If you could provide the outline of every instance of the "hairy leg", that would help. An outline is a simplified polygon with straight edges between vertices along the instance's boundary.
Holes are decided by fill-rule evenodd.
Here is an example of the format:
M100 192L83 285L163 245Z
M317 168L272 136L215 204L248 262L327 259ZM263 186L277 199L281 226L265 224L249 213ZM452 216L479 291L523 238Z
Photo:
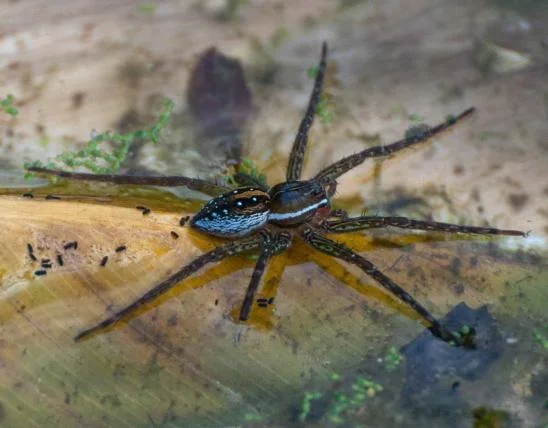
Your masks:
M27 171L39 174L51 175L74 180L80 180L104 182L119 184L142 185L149 185L169 187L184 186L192 190L195 190L211 196L215 196L221 194L230 190L231 188L214 184L204 180L180 176L128 176L112 174L99 174L70 172L39 167L29 167Z
M319 180L325 185L364 162L366 159L390 155L401 150L427 141L433 137L451 128L458 123L472 114L476 109L472 107L464 111L457 116L451 116L446 121L431 128L427 127L426 129L415 132L403 139L385 146L379 146L370 148L344 158L336 162L325 168L317 174L315 178Z
M416 230L435 231L454 233L463 233L487 235L496 235L525 236L525 233L517 230L509 230L486 227L466 226L440 222L415 220L404 217L361 216L334 220L327 220L322 223L322 229L327 232L332 233L342 233L351 232L369 229L391 227Z
M301 176L302 168L308 140L308 132L313 123L314 118L318 104L320 100L321 96L326 66L327 50L327 42L322 43L322 50L314 85L306 112L301 122L295 139L293 145L289 160L286 176L287 181L299 180Z
M331 240L323 236L309 227L302 232L302 236L304 240L317 250L355 265L363 270L368 275L375 280L394 296L409 306L426 321L430 325L429 330L437 337L447 342L462 343L460 337L444 328L437 319L409 294L399 286L391 279L380 271L376 266L344 245Z
M226 257L235 255L261 247L263 237L259 235L246 240L237 241L215 249L200 256L171 276L154 287L132 303L94 326L80 333L74 337L74 341L80 341L128 317L142 306L151 302L172 288L178 283L199 270L207 264L219 261Z

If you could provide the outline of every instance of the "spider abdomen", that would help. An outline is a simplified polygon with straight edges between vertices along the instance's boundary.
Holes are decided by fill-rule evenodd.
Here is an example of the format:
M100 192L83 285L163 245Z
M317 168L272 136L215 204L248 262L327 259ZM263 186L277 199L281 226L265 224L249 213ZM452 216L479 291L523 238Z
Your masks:
M290 181L277 184L270 191L270 213L268 221L280 226L284 226L289 227L301 224L310 218L320 209L329 204L329 199L323 186L317 181L313 180L307 181Z
M261 190L250 187L241 187L216 197L208 202L190 221L190 226L205 233L216 236L223 237L235 237L244 236L264 226L268 220L269 212L270 198L268 194Z

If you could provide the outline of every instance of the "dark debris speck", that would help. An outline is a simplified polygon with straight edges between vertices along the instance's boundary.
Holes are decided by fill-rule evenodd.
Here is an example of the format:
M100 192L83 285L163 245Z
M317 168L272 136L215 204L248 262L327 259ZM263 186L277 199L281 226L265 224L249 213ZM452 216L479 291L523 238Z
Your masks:
M75 249L75 251L78 247L78 242L76 241L72 241L67 243L62 247L66 250L69 249Z
M141 211L142 211L142 215L148 215L151 211L150 209L144 206L136 206L136 210L137 209Z
M33 246L29 243L27 243L27 252L32 261L37 261L37 259L33 252L34 251Z

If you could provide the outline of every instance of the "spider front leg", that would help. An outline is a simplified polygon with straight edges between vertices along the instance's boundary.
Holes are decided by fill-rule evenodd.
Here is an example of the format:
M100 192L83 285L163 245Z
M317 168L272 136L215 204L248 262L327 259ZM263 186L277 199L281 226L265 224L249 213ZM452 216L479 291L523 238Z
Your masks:
M352 232L369 229L391 227L416 230L433 231L437 231L451 233L462 233L490 235L527 236L524 232L513 230L509 230L486 227L468 226L463 226L449 223L415 220L404 217L359 216L361 217L346 218L335 220L327 220L322 223L322 229L329 233L341 233Z
M392 294L412 308L418 314L430 325L429 329L433 335L446 342L462 345L467 345L461 336L444 328L438 320L409 294L399 286L391 279L380 271L376 266L344 245L326 238L311 228L306 228L302 233L303 240L319 251L355 265L376 281Z
M255 295L259 285L266 266L267 261L274 255L283 251L289 248L291 244L291 234L283 232L281 232L274 236L269 235L263 241L261 252L257 261L240 311L239 320L242 321L246 321L249 317L254 300Z
M313 123L314 118L319 101L320 101L325 73L327 53L327 44L325 41L322 45L321 57L317 68L317 72L313 89L305 115L302 120L295 138L289 160L286 176L287 181L299 180L301 175L303 163L308 141L308 132Z
M210 263L220 261L226 257L235 255L255 249L260 247L264 238L260 235L246 240L237 241L217 248L200 256L196 259L165 280L154 287L132 303L96 325L80 333L74 337L74 341L80 341L99 331L103 330L115 324L129 316L144 305L153 301L172 288L178 283L199 270L206 265Z
M227 192L231 188L211 183L205 180L198 179L182 176L128 176L112 174L98 174L71 172L50 169L39 167L28 167L27 171L39 174L56 176L74 180L79 180L103 182L118 184L143 185L148 185L168 187L184 186L192 190L195 190L210 196L215 196Z
M476 109L472 107L464 111L457 116L451 116L444 122L433 127L427 127L412 133L403 139L388 145L373 147L342 159L325 168L314 177L325 185L335 180L340 176L359 165L369 158L385 156L395 153L403 149L428 141L433 137L451 128L455 125L471 115Z

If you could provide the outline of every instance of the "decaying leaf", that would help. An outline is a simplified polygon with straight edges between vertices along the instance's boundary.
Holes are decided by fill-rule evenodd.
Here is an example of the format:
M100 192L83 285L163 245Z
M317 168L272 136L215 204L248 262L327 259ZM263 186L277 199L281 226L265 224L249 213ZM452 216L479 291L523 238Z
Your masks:
M75 199L46 199L38 191L32 199L13 194L0 196L0 384L4 389L1 401L5 411L1 425L114 426L149 426L154 424L226 426L241 423L248 412L283 420L309 382L322 383L332 372L355 366L367 355L376 355L388 339L399 346L409 342L423 327L399 313L412 317L412 313L373 284L358 271L297 244L290 251L274 259L260 291L259 298L275 300L264 308L254 306L250 324L242 325L234 321L248 283L253 261L245 256L221 262L188 279L134 317L81 343L73 343L73 336L129 302L193 258L220 243L179 225L180 217L192 214L192 205L178 204L175 198L142 195L139 204L152 210L145 216L130 197L121 203L119 196L110 195L110 203ZM516 265L531 266L530 260L516 261L493 246L467 241L446 241L442 235L389 235L385 237L355 235L339 239L364 253L440 316L461 300L475 307L506 294L503 280L516 281L524 272L516 273ZM35 275L44 258L51 263L45 275ZM36 261L29 256L29 243Z

